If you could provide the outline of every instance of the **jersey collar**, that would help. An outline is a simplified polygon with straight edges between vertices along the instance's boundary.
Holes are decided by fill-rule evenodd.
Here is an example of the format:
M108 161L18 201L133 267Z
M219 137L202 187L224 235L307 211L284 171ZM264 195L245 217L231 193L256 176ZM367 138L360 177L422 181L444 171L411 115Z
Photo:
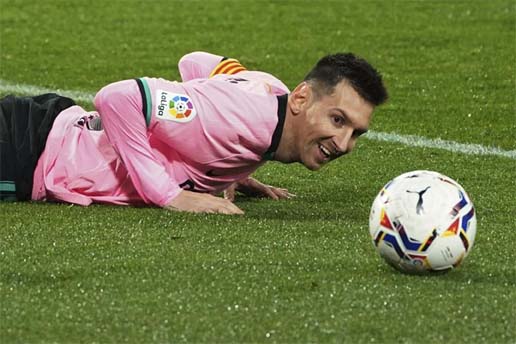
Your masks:
M285 121L286 111L288 98L288 94L283 94L285 95L277 96L278 102L278 108L277 112L278 118L278 122L273 134L270 147L268 149L262 156L263 160L273 160L274 156L279 144L282 134Z

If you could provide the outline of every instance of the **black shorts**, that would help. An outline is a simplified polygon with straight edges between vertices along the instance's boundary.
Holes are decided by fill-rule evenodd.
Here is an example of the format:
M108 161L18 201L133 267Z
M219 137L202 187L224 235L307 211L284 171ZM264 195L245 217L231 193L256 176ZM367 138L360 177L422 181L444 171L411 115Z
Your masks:
M6 96L0 100L0 200L21 201L31 200L34 171L40 156L44 149L47 137L58 114L65 109L76 104L73 100L52 93L31 97Z

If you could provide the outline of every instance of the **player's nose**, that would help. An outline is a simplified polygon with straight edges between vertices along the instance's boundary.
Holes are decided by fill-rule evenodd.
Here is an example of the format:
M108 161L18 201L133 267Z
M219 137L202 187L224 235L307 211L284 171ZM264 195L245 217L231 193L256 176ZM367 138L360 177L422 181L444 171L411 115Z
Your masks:
M350 128L346 128L346 129L341 131L338 135L334 136L333 141L335 147L338 152L338 155L343 155L348 153L351 152L354 147L354 142L355 140L352 134L353 134L353 130Z

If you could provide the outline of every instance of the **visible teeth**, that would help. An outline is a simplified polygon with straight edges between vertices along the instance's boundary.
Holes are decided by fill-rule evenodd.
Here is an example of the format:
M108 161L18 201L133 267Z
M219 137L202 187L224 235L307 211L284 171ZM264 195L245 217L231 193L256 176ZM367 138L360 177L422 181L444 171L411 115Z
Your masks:
M320 145L320 148L322 152L323 152L326 157L329 157L331 155L330 151L325 148L324 146Z

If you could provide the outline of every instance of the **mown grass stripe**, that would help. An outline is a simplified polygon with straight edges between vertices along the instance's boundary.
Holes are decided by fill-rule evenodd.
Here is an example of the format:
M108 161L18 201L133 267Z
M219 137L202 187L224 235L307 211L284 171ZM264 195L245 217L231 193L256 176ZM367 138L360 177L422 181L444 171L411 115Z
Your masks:
M419 147L446 150L453 152L471 155L482 155L497 156L516 160L516 150L504 150L497 147L491 147L478 144L469 144L461 143L439 139L433 139L415 135L403 135L392 133L373 131L369 131L365 136L367 139L401 144L413 147ZM61 95L69 97L77 101L86 102L90 102L94 99L94 94L79 91L69 90L55 90L32 85L20 84L9 82L4 80L0 80L0 92L10 92L25 95L35 95L43 93L48 93L55 92Z

